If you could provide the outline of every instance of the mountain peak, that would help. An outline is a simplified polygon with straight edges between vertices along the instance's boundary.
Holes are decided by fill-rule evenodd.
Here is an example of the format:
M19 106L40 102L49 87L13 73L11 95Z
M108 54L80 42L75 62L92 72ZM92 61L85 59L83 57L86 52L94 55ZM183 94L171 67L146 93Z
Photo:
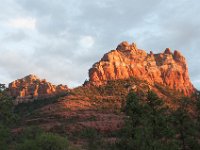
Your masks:
M171 54L171 49L170 48L166 48L164 52L166 54Z
M57 86L52 84L44 79L41 79L35 75L31 74L24 77L25 78L18 79L14 81L9 84L9 88L10 94L11 96L16 98L16 101L14 102L18 103L35 99L41 98L45 98L56 95L57 94L67 92L69 91L69 88L65 85L59 85Z
M126 41L121 42L117 47L116 50L124 51L127 50L131 50L129 51L133 50L137 50L137 47L135 43L130 44Z
M40 78L36 75L34 74L30 74L24 77L25 78L33 78L38 79Z
M135 77L142 80L146 80L149 84L154 85L156 82L171 89L181 92L183 92L185 96L189 96L195 92L195 88L190 81L188 71L187 64L184 57L180 52L176 50L172 53L170 49L167 47L163 53L154 54L151 50L150 54L146 53L146 51L137 48L136 43L130 44L126 41L119 44L116 49L109 52L105 54L101 60L93 65L93 66L89 71L89 83L96 85L101 85L107 83L107 81L112 80L123 79L127 79L131 77Z

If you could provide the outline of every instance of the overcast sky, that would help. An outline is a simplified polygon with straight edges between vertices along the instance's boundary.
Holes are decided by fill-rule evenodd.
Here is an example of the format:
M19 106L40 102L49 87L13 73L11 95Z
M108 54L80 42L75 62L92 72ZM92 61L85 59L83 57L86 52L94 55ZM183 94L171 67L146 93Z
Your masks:
M0 83L8 83L29 74L35 74L55 84L66 84L70 87L81 85L88 77L88 69L108 51L116 48L118 44L122 41L136 42L138 47L147 51L162 52L167 46L173 50L177 49L181 51L187 59L191 79L194 85L200 89L200 5L200 1L196 0L100 0L0 0Z

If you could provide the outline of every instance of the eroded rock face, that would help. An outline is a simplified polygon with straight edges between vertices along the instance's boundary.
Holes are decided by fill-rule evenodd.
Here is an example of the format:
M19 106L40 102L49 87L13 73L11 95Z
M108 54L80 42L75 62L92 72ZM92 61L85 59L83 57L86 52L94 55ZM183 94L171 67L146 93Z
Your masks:
M9 84L9 89L11 96L16 98L18 100L33 99L50 97L51 96L55 96L53 95L57 94L69 91L69 88L65 85L57 85L59 86L53 85L45 80L44 79L42 80L36 76L34 75L29 75L21 79L19 79L14 81Z
M170 88L184 93L184 95L189 96L196 91L191 82L190 82L187 65L186 61L184 57L180 52L176 51L172 53L170 49L168 48L162 53L157 54L153 54L153 52L147 53L143 50L138 49L135 43L129 45L128 42L123 42L117 46L116 50L113 50L105 54L101 60L93 65L93 66L89 71L89 83L96 85L100 85L105 84L108 80L125 79L132 77L136 77L142 80L146 80L148 82L153 85L157 83L161 84Z

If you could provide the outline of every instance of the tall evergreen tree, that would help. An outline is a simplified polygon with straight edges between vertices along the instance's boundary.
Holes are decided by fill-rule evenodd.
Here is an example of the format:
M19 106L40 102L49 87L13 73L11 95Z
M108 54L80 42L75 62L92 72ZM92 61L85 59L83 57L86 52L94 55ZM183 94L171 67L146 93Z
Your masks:
M196 124L196 132L197 130L196 135L196 139L199 139L200 139L200 93L198 90L196 98L196 121L195 119L196 123L195 126ZM196 141L198 141L198 145L200 145L200 144L199 140Z
M1 150L5 150L9 149L9 145L11 142L11 137L10 128L13 124L13 123L15 116L13 112L13 106L12 101L5 90L5 88L4 84L0 84L0 148Z
M179 146L181 150L198 150L200 149L197 138L197 130L196 125L193 118L191 116L188 112L191 101L191 100L185 97L179 100L179 105L178 107L173 114L174 122L174 127L176 131L177 139L179 143Z
M141 101L134 92L129 93L127 97L126 108L126 113L129 117L128 121L126 123L126 127L124 128L122 141L121 142L120 149L133 150L160 150L177 149L177 147L173 139L174 135L171 128L169 121L169 119L166 107L164 105L163 100L159 99L157 95L151 91L147 94L146 102L141 102Z
M174 139L175 134L174 133L172 127L170 123L170 116L167 108L164 104L163 100L160 99L154 92L150 91L147 94L146 102L145 107L145 114L144 127L146 132L145 140L147 144L145 147L146 149L153 150L177 149L177 147L176 143Z
M128 119L126 122L126 126L123 132L124 137L123 140L123 145L122 143L123 149L131 150L134 149L139 149L140 146L139 141L140 143L139 136L141 134L137 134L141 132L140 127L142 120L143 106L141 103L139 98L135 92L131 91L130 92L127 97L125 109L125 112L128 117Z
M16 116L13 111L14 106L12 100L8 94L7 94L6 90L2 90L4 91L0 91L0 124L7 126L9 126L13 125L14 120L15 122Z
M196 123L198 130L199 134L200 132L200 92L197 92L196 101ZM198 135L200 136L200 134ZM199 138L200 138L200 137L199 137Z

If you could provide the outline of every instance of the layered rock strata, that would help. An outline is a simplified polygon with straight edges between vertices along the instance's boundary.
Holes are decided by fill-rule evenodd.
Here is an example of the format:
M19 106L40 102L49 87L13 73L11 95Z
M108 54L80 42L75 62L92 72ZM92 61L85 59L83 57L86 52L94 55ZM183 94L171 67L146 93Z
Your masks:
M184 93L185 96L190 96L196 91L190 80L189 76L188 69L185 57L178 51L176 49L173 53L168 47L163 53L153 54L152 50L149 54L145 50L138 49L135 43L131 44L127 42L123 42L117 46L116 50L112 50L105 54L99 62L95 63L89 71L89 83L95 85L100 85L104 84L109 80L126 79L132 77L138 78L142 80L146 80L149 84L154 85L156 82L171 89L173 89Z
M57 94L60 94L65 93L69 91L69 88L65 85L59 85L57 86L52 84L44 79L41 79L34 75L29 75L21 79L16 80L10 83L8 88L11 96L15 98L17 100L15 101L21 102L28 101L40 98L46 98L51 97Z

